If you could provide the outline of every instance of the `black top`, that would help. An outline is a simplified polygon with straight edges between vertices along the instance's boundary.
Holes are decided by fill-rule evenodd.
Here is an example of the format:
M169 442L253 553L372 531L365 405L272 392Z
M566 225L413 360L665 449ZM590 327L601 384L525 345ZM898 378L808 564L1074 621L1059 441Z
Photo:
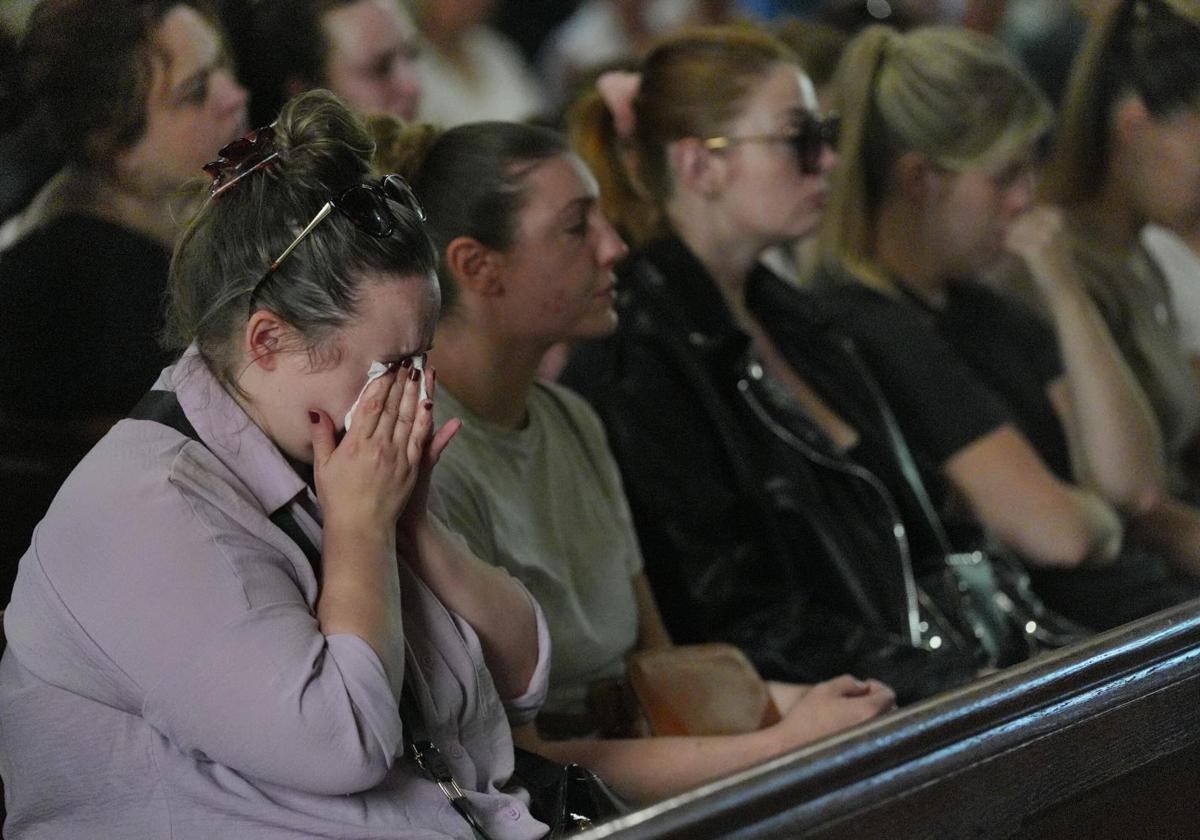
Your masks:
M1029 439L1042 459L1061 480L1072 481L1069 447L1062 424L1048 397L1049 386L1064 374L1055 332L1040 316L1021 304L976 283L960 282L948 287L946 305L941 311L929 310L939 335L951 345L982 382L1001 398L1020 431Z
M95 217L69 214L34 231L0 256L0 281L4 302L0 314L0 410L19 417L52 419L70 422L100 417L115 420L125 415L172 359L157 343L170 257L168 250L152 239Z
M1011 420L1001 399L984 385L951 345L937 331L931 314L904 301L859 284L820 285L820 295L839 330L853 337L879 381L911 446L939 465L976 440Z
M31 534L66 475L109 426L132 408L171 359L157 344L169 258L168 250L153 240L100 219L76 214L51 221L0 254L0 491L0 598L8 599L18 559L28 546Z
M613 337L578 348L564 372L563 382L583 392L602 417L625 484L649 577L668 628L679 643L722 640L741 646L767 678L812 682L846 672L885 679L906 699L924 696L971 677L975 651L949 643L934 653L905 644L905 565L918 575L929 556L916 546L927 541L918 522L906 516L907 499L897 498L887 464L858 465L840 453L756 359L749 337L737 326L712 278L681 240L669 236L648 244L619 267L619 326ZM877 439L878 412L852 351L827 330L811 299L759 267L748 279L747 303L788 360L863 436L864 444ZM909 561L895 534L905 524L914 546ZM854 456L872 454L865 444Z
M858 283L820 283L820 296L838 329L852 336L880 382L911 445L929 461L941 465L969 445L1008 422L1014 424L1029 440L1041 457L1064 481L1071 478L1070 457L1064 432L1047 395L1047 386L1063 373L1054 333L1039 317L1018 304L976 284L965 282L949 285L944 309L929 309L913 296L892 297Z
M1055 336L1048 325L1018 303L968 281L950 285L945 308L932 311L911 296L891 297L828 272L819 279L820 295L839 329L853 335L877 376L912 447L923 471L931 460L939 465L964 447L1009 421L1023 432L1046 465L1065 481L1072 475L1066 434L1047 396L1047 386L1063 373ZM1115 566L1093 570L1031 568L1034 588L1047 604L1066 616L1095 629L1105 629L1195 597L1200 587L1172 574L1161 558L1128 545Z

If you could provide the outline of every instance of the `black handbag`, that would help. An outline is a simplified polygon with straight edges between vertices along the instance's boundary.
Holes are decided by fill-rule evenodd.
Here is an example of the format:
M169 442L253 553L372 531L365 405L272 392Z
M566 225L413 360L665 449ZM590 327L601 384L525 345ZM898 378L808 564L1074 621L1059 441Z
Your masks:
M1091 634L1085 628L1049 609L1033 591L1029 574L1019 560L999 546L983 545L969 551L959 551L954 547L928 494L911 452L887 401L848 337L843 339L843 347L858 369L862 380L871 394L888 439L889 447L942 557L937 571L922 577L919 583L944 613L971 630L994 667L1004 667L1024 660L1042 650L1057 648L1079 641Z
M530 815L549 826L548 840L570 837L628 812L629 808L595 773L578 764L564 765L533 752L514 746L514 771L508 784L523 787L530 795ZM406 685L402 706L407 708L404 720L412 735L408 751L409 757L424 774L438 785L449 802L471 828L477 840L492 840L473 815L464 793L435 745L424 737L422 721L413 711L414 700Z
M550 826L549 840L571 836L627 813L630 809L595 773L578 764L562 765L536 753L517 747L515 751L515 767L512 781L526 789L531 796L530 811L534 817Z

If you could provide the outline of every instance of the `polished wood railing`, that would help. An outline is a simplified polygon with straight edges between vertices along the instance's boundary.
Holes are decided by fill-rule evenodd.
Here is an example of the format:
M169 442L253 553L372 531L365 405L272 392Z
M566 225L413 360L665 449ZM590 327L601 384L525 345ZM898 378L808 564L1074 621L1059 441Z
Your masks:
M1023 838L1200 838L1200 602L1193 602L987 677L962 689L923 702L852 731L597 828L585 837L622 839L698 838Z

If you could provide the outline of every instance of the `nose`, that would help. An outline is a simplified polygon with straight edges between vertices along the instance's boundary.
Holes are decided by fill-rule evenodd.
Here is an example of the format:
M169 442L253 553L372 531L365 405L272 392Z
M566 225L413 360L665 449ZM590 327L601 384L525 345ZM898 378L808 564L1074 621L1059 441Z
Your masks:
M1022 174L1010 187L1006 196L1007 207L1010 217L1014 218L1025 213L1033 206L1035 193L1035 175L1032 169L1022 173Z
M629 248L606 217L597 210L600 239L596 251L598 264L605 269L610 268L628 254Z
M415 60L405 55L396 59L393 63L389 80L390 91L389 96L392 111L407 121L415 118L421 91L420 80Z
M834 145L830 143L824 143L820 154L818 158L818 172L822 175L828 175L836 166L840 159Z
M213 72L211 80L214 90L213 101L221 112L232 112L245 108L248 98L247 92L237 81L229 69L220 68Z

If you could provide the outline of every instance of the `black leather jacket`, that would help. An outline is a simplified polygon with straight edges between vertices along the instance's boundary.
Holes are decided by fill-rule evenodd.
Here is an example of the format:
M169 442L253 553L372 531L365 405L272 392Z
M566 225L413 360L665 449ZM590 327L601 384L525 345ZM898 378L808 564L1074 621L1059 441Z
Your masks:
M747 303L795 369L862 434L852 460L838 452L763 370L703 267L677 238L653 242L620 268L619 329L611 338L578 348L562 379L585 395L601 414L625 482L650 580L670 631L678 643L723 640L744 648L766 678L813 682L845 672L884 679L905 702L959 684L972 676L979 661L975 642L923 602L916 581L932 570L919 558L941 557L913 514L914 499L898 498L887 488L900 486L882 441L873 393L850 345L824 328L812 300L761 268L751 279Z

